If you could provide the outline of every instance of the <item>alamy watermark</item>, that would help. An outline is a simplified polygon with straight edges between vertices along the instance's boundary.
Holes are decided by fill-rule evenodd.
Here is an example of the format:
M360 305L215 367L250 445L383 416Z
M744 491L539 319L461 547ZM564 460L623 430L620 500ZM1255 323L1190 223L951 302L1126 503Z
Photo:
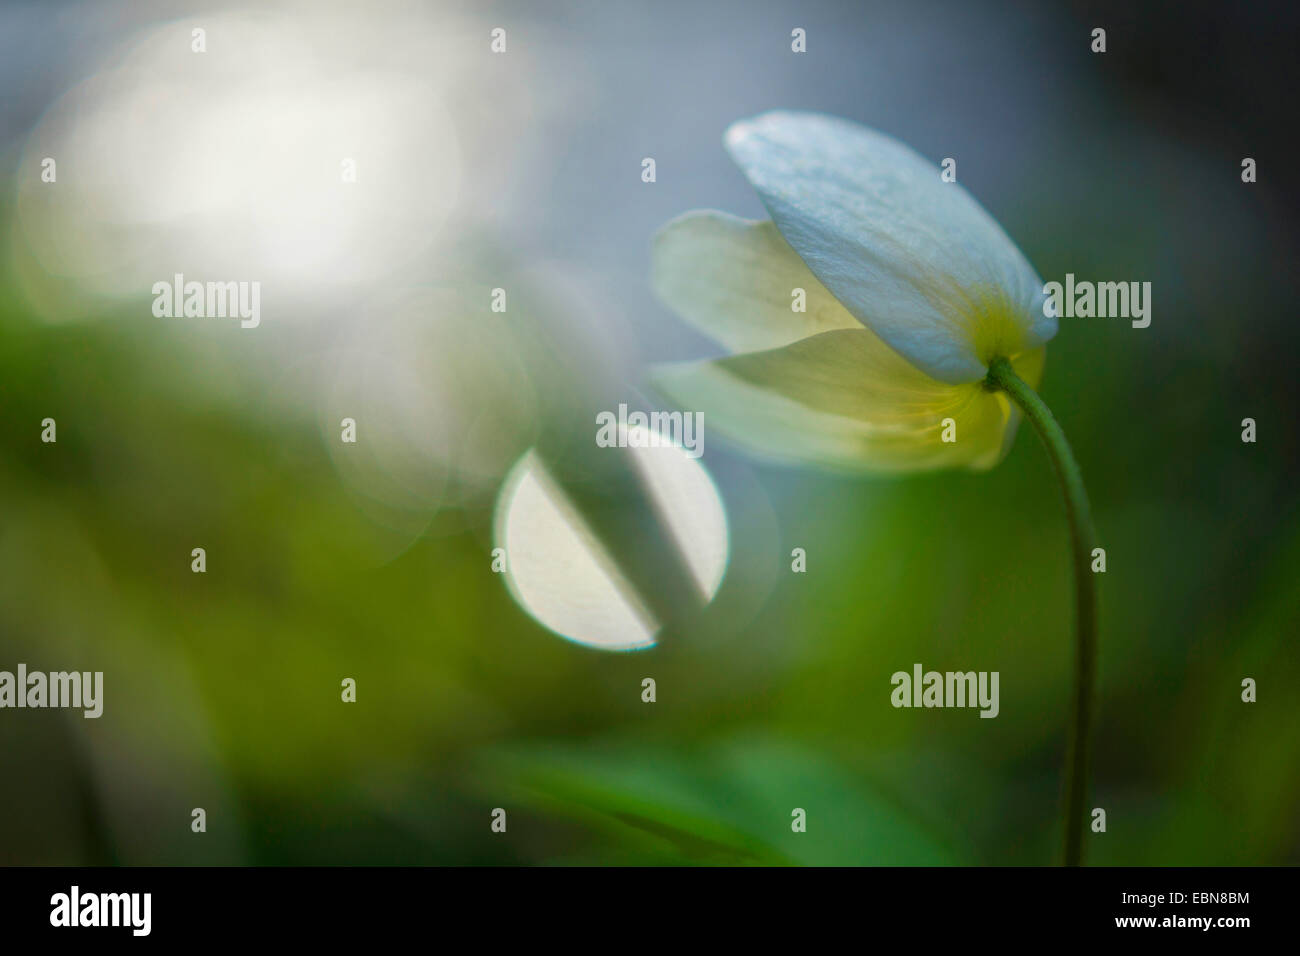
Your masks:
M152 311L154 316L171 318L186 317L239 318L241 328L256 328L260 323L260 281L211 281L204 283L196 281L186 282L183 274L177 273L171 282L161 281L154 283L151 290L154 297Z
M690 458L699 458L702 453L703 429L703 412L628 411L628 405L620 403L617 413L603 410L596 415L596 444L600 447L657 447L669 445L679 445Z
M54 927L130 927L134 936L148 936L151 931L151 893L82 893L78 885L71 885L69 893L57 893L51 896L50 925Z
M1075 281L1074 273L1067 273L1064 283L1048 282L1043 286L1044 301L1043 312L1046 317L1087 318L1129 318L1133 328L1147 328L1151 321L1151 282L1107 282Z
M999 712L999 672L924 672L921 663L915 663L911 674L904 671L895 672L890 679L895 688L891 693L892 707L959 708L980 707L980 718L996 718Z
M28 672L26 664L18 663L16 673L0 670L0 708L80 708L84 710L84 717L88 719L100 717L103 711L103 672Z

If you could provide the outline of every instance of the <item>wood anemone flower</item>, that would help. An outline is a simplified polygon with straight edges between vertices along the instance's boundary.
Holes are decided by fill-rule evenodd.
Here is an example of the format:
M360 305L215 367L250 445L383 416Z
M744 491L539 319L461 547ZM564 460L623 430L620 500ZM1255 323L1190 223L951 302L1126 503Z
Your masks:
M1080 470L1061 428L1035 390L1043 369L1046 343L1058 329L1040 277L1001 227L962 187L912 150L888 136L837 118L808 113L772 112L733 125L724 137L728 149L761 197L773 220L755 223L714 211L689 212L668 224L654 240L653 282L662 299L692 325L735 353L720 359L662 366L653 374L657 387L683 407L703 412L711 427L766 457L843 469L898 472L954 466L989 469L1005 455L1023 412L1040 436L1060 482L1070 527L1075 589L1075 677L1064 778L1064 861L1082 862L1096 646L1095 534Z
M726 133L726 147L759 193L773 221L753 222L715 211L692 211L670 222L654 239L653 282L658 295L685 320L735 354L723 359L660 366L653 382L680 406L703 411L711 429L766 457L843 469L892 472L955 466L989 468L1002 458L1014 436L1020 413L1004 393L984 387L991 363L1002 357L1033 387L1041 379L1046 343L1056 333L1057 319L1044 314L1043 281L998 223L956 182L945 182L938 167L884 134L831 116L775 111L733 125Z

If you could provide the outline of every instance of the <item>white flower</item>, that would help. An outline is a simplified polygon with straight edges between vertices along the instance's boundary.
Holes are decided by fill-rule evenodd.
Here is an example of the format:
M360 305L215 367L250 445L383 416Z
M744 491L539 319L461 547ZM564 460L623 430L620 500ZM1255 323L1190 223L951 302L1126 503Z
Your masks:
M943 182L939 168L888 136L836 118L810 113L772 112L730 127L725 145L767 205L772 222L752 222L714 211L689 212L668 224L655 240L653 272L656 291L680 316L736 354L722 359L659 367L654 382L681 406L703 411L711 427L770 457L862 470L899 471L961 465L986 469L1001 459L1014 436L1020 413L1004 394L983 385L991 361L1006 357L1023 379L1036 387L1057 319L1044 315L1042 279L996 222L957 182ZM792 310L795 289L805 290L806 312ZM955 423L955 441L943 441L945 418Z

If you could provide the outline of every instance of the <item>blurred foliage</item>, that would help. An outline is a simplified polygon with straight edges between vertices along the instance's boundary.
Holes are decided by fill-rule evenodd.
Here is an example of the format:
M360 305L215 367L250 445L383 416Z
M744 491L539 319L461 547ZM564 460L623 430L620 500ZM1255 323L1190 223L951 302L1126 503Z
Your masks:
M4 664L106 670L108 710L98 722L51 712L10 712L1 723L5 862L1039 863L1051 859L1070 661L1065 530L1046 462L1027 430L995 472L870 482L746 466L710 450L737 537L761 519L735 509L747 486L764 490L777 521L762 547L767 577L733 571L720 594L733 628L669 635L658 649L628 656L583 650L542 631L515 605L489 567L491 486L444 510L404 551L364 515L337 477L314 425L263 414L256 371L240 367L240 339L192 351L128 318L62 328L34 324L6 295L0 375L4 383L0 604ZM1076 441L1108 550L1095 789L1111 828L1092 848L1095 863L1288 862L1296 859L1298 661L1293 646L1300 542L1278 422L1262 412L1260 444L1239 442L1240 407L1277 408L1264 375L1251 394L1226 403L1219 370L1183 356L1184 375L1206 385L1135 405L1133 395L1151 388L1140 368L1119 376L1106 339L1129 329L1066 326L1053 350L1045 392ZM1001 671L1001 716L992 722L965 711L897 712L888 705L889 674L913 664ZM494 841L487 824L492 806L508 808L511 839ZM222 363L221 389L193 387L201 363ZM207 839L189 840L190 807L209 809ZM808 549L808 574L786 574L792 546ZM358 679L359 703L338 703L341 677ZM189 549L207 547L208 574L190 574ZM1241 677L1259 680L1260 703L1239 702ZM39 421L59 420L58 445L39 443ZM640 679L656 676L659 702L640 702ZM808 834L790 833L790 810L808 810Z

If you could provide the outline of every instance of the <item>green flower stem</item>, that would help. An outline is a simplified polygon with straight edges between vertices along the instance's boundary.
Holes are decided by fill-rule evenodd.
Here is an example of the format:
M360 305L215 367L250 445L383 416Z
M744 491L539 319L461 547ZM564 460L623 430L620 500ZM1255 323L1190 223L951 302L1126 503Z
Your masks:
M1022 411L1042 440L1062 489L1070 529L1075 581L1075 623L1076 665L1072 715L1068 734L1065 773L1064 863L1069 867L1082 864L1089 760L1097 652L1097 601L1095 576L1091 569L1092 551L1097 546L1088 497L1078 464L1062 429L1039 395L1017 375L1008 359L996 359L989 367L987 386L1005 391Z

